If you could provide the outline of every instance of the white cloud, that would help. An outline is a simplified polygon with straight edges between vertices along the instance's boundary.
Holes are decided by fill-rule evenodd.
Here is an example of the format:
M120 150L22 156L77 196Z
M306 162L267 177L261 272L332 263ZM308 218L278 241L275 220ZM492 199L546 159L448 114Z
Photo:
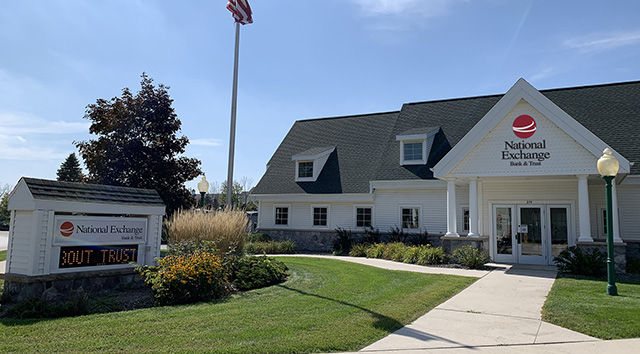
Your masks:
M0 151L2 152L0 155L0 160L18 160L22 161L29 160L38 160L61 159L67 156L69 152L61 152L56 150L41 143L37 144L28 143L27 139L23 138L22 136L12 135L0 134Z
M50 121L29 114L10 112L0 112L0 131L4 134L14 135L23 134L37 134L41 133L50 134L65 134L88 133L90 124L89 122Z
M218 139L190 139L190 143L191 145L202 146L207 146L211 147L220 146L222 145L222 141Z
M628 31L626 32L594 33L589 35L570 38L563 41L563 45L572 49L577 49L583 52L593 52L604 51L626 46L631 46L640 44L640 31Z
M414 15L418 14L422 17L428 17L439 16L445 14L451 4L455 2L455 0L375 0L351 0L359 6L365 15L375 16L386 15Z

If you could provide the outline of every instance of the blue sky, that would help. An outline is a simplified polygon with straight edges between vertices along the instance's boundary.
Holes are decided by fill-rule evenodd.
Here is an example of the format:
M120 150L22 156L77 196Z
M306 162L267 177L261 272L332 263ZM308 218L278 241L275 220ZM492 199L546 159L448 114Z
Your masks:
M334 0L312 1L288 0L249 0L254 12L254 23L242 27L241 38L235 178L248 177L256 184L265 170L265 165L295 120L399 110L402 103L504 93L521 77L540 89L640 80L640 1L418 0ZM83 118L86 105L120 95L125 86L137 92L142 71L159 83L169 85L175 109L182 122L182 134L192 140L185 155L199 159L210 182L226 180L233 60L234 23L224 0L105 0L0 0L0 184L15 184L21 176L55 179L60 163L74 150L73 140L89 140L89 121Z

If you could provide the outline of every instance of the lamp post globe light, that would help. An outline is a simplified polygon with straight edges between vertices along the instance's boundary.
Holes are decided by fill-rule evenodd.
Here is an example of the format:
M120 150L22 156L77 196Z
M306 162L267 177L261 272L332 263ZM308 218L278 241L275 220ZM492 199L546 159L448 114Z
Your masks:
M204 204L204 199L205 195L209 189L209 184L205 176L203 176L201 181L197 184L198 189L201 195L200 206L201 210L203 208Z
M607 295L617 296L617 288L615 284L615 275L614 252L613 238L612 193L612 181L618 173L619 167L619 162L612 154L612 149L606 148L603 152L603 156L598 159L597 164L597 168L602 177L605 181L606 185L607 223L607 275L608 283L606 291Z

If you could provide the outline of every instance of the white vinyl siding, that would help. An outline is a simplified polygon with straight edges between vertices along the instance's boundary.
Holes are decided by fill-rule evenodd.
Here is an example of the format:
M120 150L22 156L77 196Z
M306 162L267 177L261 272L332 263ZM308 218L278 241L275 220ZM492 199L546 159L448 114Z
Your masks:
M7 261L9 266L8 273L23 274L29 274L30 268L28 261L31 257L33 246L32 248L31 231L33 215L31 211L16 211L14 214L14 220L12 220L13 227L11 233L9 249L11 249L10 257Z
M640 234L636 231L640 229L640 185L618 185L617 188L618 206L620 225L620 235L623 241L640 241ZM603 183L602 189L604 192L604 181Z
M400 207L413 207L418 206L421 208L420 215L420 229L411 231L421 232L425 229L432 234L444 234L446 231L446 187L442 188L412 189L376 189L375 219L374 225L379 228L381 232L386 233L393 227L400 227Z

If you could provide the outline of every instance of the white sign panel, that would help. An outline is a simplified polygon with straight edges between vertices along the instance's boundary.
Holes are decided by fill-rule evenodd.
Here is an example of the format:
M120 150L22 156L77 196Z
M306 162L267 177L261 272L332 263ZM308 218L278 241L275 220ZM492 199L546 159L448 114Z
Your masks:
M147 218L105 217L68 216L55 216L54 245L79 245L136 244L145 243L147 232Z

